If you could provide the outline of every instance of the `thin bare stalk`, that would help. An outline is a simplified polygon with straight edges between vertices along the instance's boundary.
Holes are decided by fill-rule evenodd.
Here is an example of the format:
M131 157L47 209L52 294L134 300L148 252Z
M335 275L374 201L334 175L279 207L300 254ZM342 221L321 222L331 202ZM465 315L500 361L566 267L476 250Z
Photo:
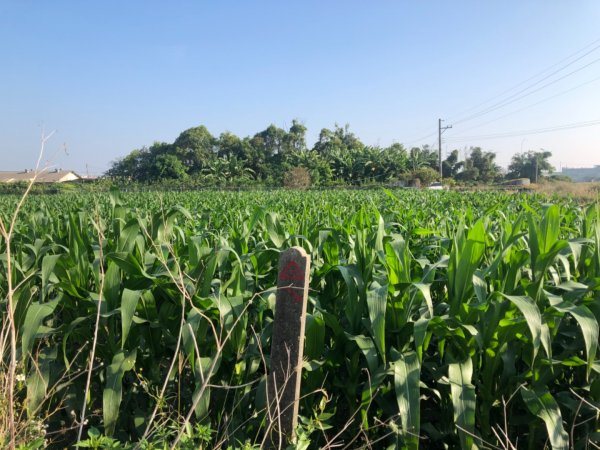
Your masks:
M16 448L17 432L16 428L14 399L15 389L15 382L17 363L17 332L14 318L15 304L14 294L16 290L13 285L12 270L12 263L11 242L19 214L40 172L39 168L43 156L46 143L55 132L51 132L48 136L42 134L40 150L33 177L28 184L26 190L20 198L14 211L8 228L0 217L0 234L4 237L6 248L7 288L7 316L10 346L10 360L8 370L8 376L6 382L7 389L8 425L10 438L9 447L12 450Z
M151 428L159 407L167 389L170 375L174 368L180 350L183 330L185 322L185 306L187 301L191 301L182 276L182 271L177 260L175 262L177 269L177 275L173 274L167 262L163 256L161 247L155 243L146 229L144 227L143 231L155 249L159 260L168 273L170 278L176 285L182 295L181 310L181 317L176 346L172 360L164 380L159 396L140 441L141 442L149 435ZM172 247L168 243L168 249L171 255L175 255Z
M183 434L203 394L207 387L209 381L212 376L219 358L215 356L210 366L204 382L189 411L185 418L184 422L181 426L175 439L171 446L171 450L175 449ZM216 355L219 355L222 351L225 345L230 338L237 325L250 305L251 305L253 300L258 294L255 294L248 302L243 309L232 325L225 337L220 343L217 339L217 351Z
M105 279L103 247L104 236L100 224L99 213L97 209L96 214L96 222L94 222L94 226L97 230L99 242L99 256L100 284L94 331L90 355L85 388L84 393L77 438L77 442L76 447L78 448L82 436L85 419L88 393L90 388L97 342L98 338L98 334L101 315L101 310Z

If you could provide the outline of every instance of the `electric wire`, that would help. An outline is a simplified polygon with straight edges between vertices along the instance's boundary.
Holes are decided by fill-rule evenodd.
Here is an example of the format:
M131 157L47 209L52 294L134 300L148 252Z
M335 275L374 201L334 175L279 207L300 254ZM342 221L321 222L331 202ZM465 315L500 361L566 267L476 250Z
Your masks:
M536 134L540 134L564 130L595 126L600 124L600 119L590 121L566 124L537 129L516 131L491 134L474 136L459 136L447 139L447 142L455 143L473 140L480 140L497 139Z
M537 74L532 76L508 89L473 107L469 108L461 113L455 115L448 120L454 123L459 123L458 117L459 118L469 111L476 109L500 97L501 97L524 84L539 77L556 66L564 62L569 60L578 54L597 43L600 42L600 38L584 47L573 54L550 66ZM563 70L597 50L600 46L599 44L579 57L542 78L529 86L524 88L508 97L507 100L535 86ZM467 119L460 119L461 122Z
M531 104L497 117L486 122L475 125L471 127L465 129L461 129L462 132L466 132L471 130L477 128L487 125L496 121L510 116L528 109L539 105L562 95L564 95L570 92L597 81L600 80L600 76L599 76L566 90L560 92L549 97L547 97L532 104Z
M501 102L491 106L487 109L458 121L454 121L453 124L459 124L480 117L498 109L502 108L508 105L521 100L526 97L527 97L572 75L579 72L584 69L598 62L600 62L600 58L597 58L589 63L570 72L558 78L551 81L532 91L525 93L519 97L515 98L510 97Z
M593 61L545 85L518 98L513 98L523 93L584 58L598 49L600 45L595 45L600 42L600 38L596 40L534 75L485 101L480 103L457 114L446 122L457 124L472 120L520 100L580 71L593 64L600 61L600 58ZM490 102L539 77L555 67L564 63L570 60L584 51L586 51L583 55L581 55L530 85L524 88L501 101L467 117L459 120L453 120L453 118L460 117L468 112L478 108ZM411 143L405 146L411 148L415 144L437 134L437 130L419 138L406 140ZM536 105L551 98L558 96L571 90L567 90L562 93L497 118L485 123L486 124ZM591 81L578 86L580 87L597 79ZM485 124L469 128L472 129ZM591 50L586 50L594 46Z

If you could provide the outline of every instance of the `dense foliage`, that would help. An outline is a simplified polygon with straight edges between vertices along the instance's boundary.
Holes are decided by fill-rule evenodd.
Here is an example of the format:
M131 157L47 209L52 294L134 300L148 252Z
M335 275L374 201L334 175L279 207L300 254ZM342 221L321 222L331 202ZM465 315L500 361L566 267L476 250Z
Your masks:
M338 185L358 185L367 183L392 181L409 182L418 179L426 184L439 179L439 162L437 150L429 146L406 148L398 142L383 148L363 144L357 136L350 132L348 126L342 127L336 125L333 130L323 128L312 148L308 148L305 137L306 128L295 119L288 131L273 125L251 137L240 138L229 132L222 133L219 137L214 137L203 125L183 131L172 144L157 142L149 147L133 151L123 158L114 162L107 175L111 177L146 182L173 180L193 184L215 186L260 184L280 187L290 172L299 167L308 171L313 185L323 186ZM453 150L443 162L443 176L465 182L491 183L502 178L500 167L495 163L495 153L483 151L480 147L472 147L463 161L459 161L459 150ZM526 168L521 167L523 161L514 159L512 173L530 175ZM551 153L538 155L541 170L546 169L547 159Z
M600 218L597 206L584 207L567 200L548 205L543 197L494 193L465 194L408 190L402 191L270 192L236 193L213 192L149 194L63 195L31 198L18 220L11 244L20 376L17 400L31 418L42 418L50 445L60 448L75 444L82 405L87 404L85 445L122 447L139 441L144 449L172 445L187 414L192 423L181 432L180 448L260 447L265 431L265 375L268 369L278 253L293 245L303 246L312 258L298 442L298 448L342 447L407 448L506 448L511 443L523 448L586 448L599 440L600 368L597 355L600 308ZM7 242L0 240L0 312L7 319ZM18 198L0 196L0 214L5 223ZM86 376L93 346L95 350L89 394L85 394Z

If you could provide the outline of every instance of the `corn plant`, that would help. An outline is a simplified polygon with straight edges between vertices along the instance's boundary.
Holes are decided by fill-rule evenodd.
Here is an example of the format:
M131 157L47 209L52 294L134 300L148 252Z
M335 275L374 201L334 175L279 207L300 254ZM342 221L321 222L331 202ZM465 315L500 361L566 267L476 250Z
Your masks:
M14 403L22 417L43 425L47 446L57 448L95 441L133 448L259 448L265 441L267 405L266 390L279 252L299 244L311 255L312 264L302 380L301 416L295 448L587 448L599 444L600 383L598 353L600 305L600 219L598 206L523 194L367 190L363 191L127 193L34 196L23 205L10 240L0 238L0 310L3 319L2 342L8 342L7 322L14 316L16 379ZM0 217L6 224L19 199L0 196ZM25 433L1 436L3 447L32 438ZM2 377L6 377L12 355L3 345ZM11 277L13 311L9 311L8 269Z

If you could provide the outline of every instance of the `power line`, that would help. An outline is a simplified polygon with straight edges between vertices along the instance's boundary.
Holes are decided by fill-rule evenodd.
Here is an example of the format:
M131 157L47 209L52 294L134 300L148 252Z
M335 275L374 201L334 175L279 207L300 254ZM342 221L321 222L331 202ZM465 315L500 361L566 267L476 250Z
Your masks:
M422 137L418 139L415 139L409 142L411 143L405 146L409 149L413 147L413 145L425 140L436 135L437 135L437 129L436 131Z
M536 106L540 104L553 99L562 95L566 94L579 88L597 81L600 80L600 76L599 76L578 85L574 87L545 98L539 101L521 108L512 111L501 116L495 118L488 121L462 130L464 132L487 125L496 121L512 115L522 111Z
M456 122L455 118L463 115L468 112L478 108L506 94L528 82L537 78L553 68L569 60L583 51L600 42L599 38L569 56L550 66L534 75L504 91L473 107L469 108L447 120ZM600 47L600 44L566 65L561 67L538 81L529 87L525 88L513 95L514 96L532 87L564 69L570 65L582 59Z
M572 75L600 61L600 57L589 63L543 85L535 90L525 93L519 97L513 98L515 94L502 101L491 106L486 109L460 120L452 123L457 124L465 122L487 114L491 112L513 103L531 95Z
M571 72L533 91L519 97L516 96L523 93L582 59L598 49L600 45L595 45L600 42L600 38L595 40L572 54L549 66L545 69L504 91L454 116L459 117L490 102L539 77L555 67L560 65L567 61L569 62L528 86L515 93L501 101L467 117L456 121L449 118L449 122L456 124L471 120L513 103L580 71L594 63L600 61L600 59L595 60L590 63ZM406 147L410 148L415 144L436 135L438 131L434 131L417 139L408 139ZM586 52L571 61L574 58L582 52ZM590 50L586 50L593 46Z
M447 139L448 141L454 143L475 140L483 140L503 138L545 133L570 129L580 128L600 125L600 119L590 121L560 125L538 129L517 131L475 136L461 136Z

